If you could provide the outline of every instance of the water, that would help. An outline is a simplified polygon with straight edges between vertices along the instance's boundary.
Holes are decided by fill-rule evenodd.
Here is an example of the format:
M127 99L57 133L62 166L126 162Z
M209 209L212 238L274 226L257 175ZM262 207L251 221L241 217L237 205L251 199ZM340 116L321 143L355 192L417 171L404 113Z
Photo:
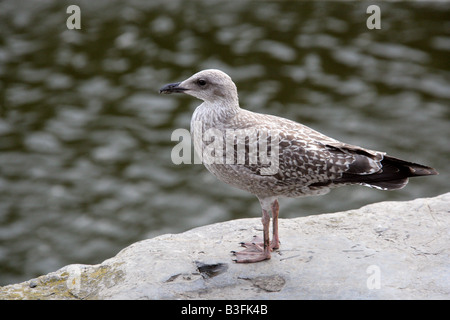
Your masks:
M0 1L0 285L23 281L73 263L98 264L133 242L161 234L181 232L197 226L233 219L261 216L259 205L254 197L217 181L200 165L173 165L169 154L175 144L169 137L175 128L188 128L191 114L199 101L186 96L160 96L157 91L163 84L182 80L201 69L218 68L230 74L238 85L241 105L251 110L283 116L303 123L343 141L388 152L392 155L435 167L441 176L413 179L403 191L386 192L360 187L341 188L319 198L281 200L281 217L285 218L357 208L368 203L387 200L407 200L424 196L433 196L449 191L450 81L450 3L410 2L380 3L382 30L367 30L367 4L357 2L152 1ZM73 3L81 7L81 30L68 30L66 8Z

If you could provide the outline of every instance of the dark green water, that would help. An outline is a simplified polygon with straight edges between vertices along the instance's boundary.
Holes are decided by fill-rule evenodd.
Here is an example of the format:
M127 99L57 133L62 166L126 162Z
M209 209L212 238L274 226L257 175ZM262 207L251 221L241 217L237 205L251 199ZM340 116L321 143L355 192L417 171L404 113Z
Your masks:
M342 141L388 152L392 155L438 168L440 176L414 179L403 191L386 192L360 187L340 188L323 197L281 200L281 217L285 218L357 208L368 203L387 200L404 200L441 194L450 190L448 163L450 159L450 2L379 2L381 13L381 30L369 30L366 25L368 3L353 2L187 1L92 1L10 1L0 3L0 285L22 281L73 263L98 264L133 242L165 233L178 233L197 226L233 219L261 216L257 199L217 181L200 165L173 165L170 155L175 143L170 139L173 129L188 128L192 111L200 102L188 97L158 95L158 89L165 83L179 81L202 69L219 68L230 74L238 86L242 106L254 111L279 115L301 122ZM81 30L68 30L66 8L73 3L81 7Z

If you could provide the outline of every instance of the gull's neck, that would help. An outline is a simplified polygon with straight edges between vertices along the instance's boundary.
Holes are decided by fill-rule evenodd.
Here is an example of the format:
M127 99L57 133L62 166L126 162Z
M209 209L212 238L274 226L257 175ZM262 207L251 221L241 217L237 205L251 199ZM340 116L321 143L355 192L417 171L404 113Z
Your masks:
M220 128L222 125L227 123L231 119L237 115L240 111L239 103L237 99L230 100L226 99L222 100L218 100L213 103L206 101L196 108L192 117L191 122L196 121L201 121L205 129L216 127Z

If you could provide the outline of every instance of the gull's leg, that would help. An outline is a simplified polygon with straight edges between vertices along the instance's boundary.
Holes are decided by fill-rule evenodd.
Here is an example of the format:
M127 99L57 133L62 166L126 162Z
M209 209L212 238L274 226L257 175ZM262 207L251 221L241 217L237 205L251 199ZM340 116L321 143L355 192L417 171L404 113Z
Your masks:
M280 244L279 240L278 229L278 222L279 208L279 204L277 199L275 199L272 203L272 209L273 229L273 235L271 244L271 248L274 249L278 249Z
M247 248L240 252L232 252L236 257L235 261L239 263L250 263L257 262L265 260L270 259L271 255L270 253L272 249L269 236L270 218L269 210L272 210L274 206L274 201L278 204L277 200L272 201L267 201L270 199L260 199L260 201L262 208L263 239L262 243L251 242L240 244ZM275 234L278 240L278 230Z
M270 259L270 250L271 252L270 246L269 229L270 221L270 217L269 212L263 209L262 219L263 229L263 242L264 260L266 259Z
M279 203L277 199L271 202L271 203L273 230L273 235L272 240L270 243L270 249L275 250L279 248L280 244L278 230L278 225L279 207ZM264 241L261 237L257 236L254 236L252 240L249 242L241 242L240 244L245 247L248 247L256 245L263 247L264 243Z
M242 251L238 252L232 252L236 257L235 261L238 263L252 263L270 259L271 255L270 254L271 249L270 248L269 230L270 220L270 216L267 210L263 209L262 212L263 236L263 244L251 243L244 245L247 248Z

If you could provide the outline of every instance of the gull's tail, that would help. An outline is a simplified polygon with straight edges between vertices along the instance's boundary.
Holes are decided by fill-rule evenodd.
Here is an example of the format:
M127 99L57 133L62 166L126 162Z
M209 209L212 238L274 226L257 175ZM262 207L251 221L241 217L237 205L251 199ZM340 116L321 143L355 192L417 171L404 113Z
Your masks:
M356 183L384 190L390 190L401 189L407 184L410 177L434 175L439 174L436 170L430 167L406 161L389 156L385 156L381 161L381 169L377 172L371 174L363 175L344 173L341 178L333 181L335 183Z

